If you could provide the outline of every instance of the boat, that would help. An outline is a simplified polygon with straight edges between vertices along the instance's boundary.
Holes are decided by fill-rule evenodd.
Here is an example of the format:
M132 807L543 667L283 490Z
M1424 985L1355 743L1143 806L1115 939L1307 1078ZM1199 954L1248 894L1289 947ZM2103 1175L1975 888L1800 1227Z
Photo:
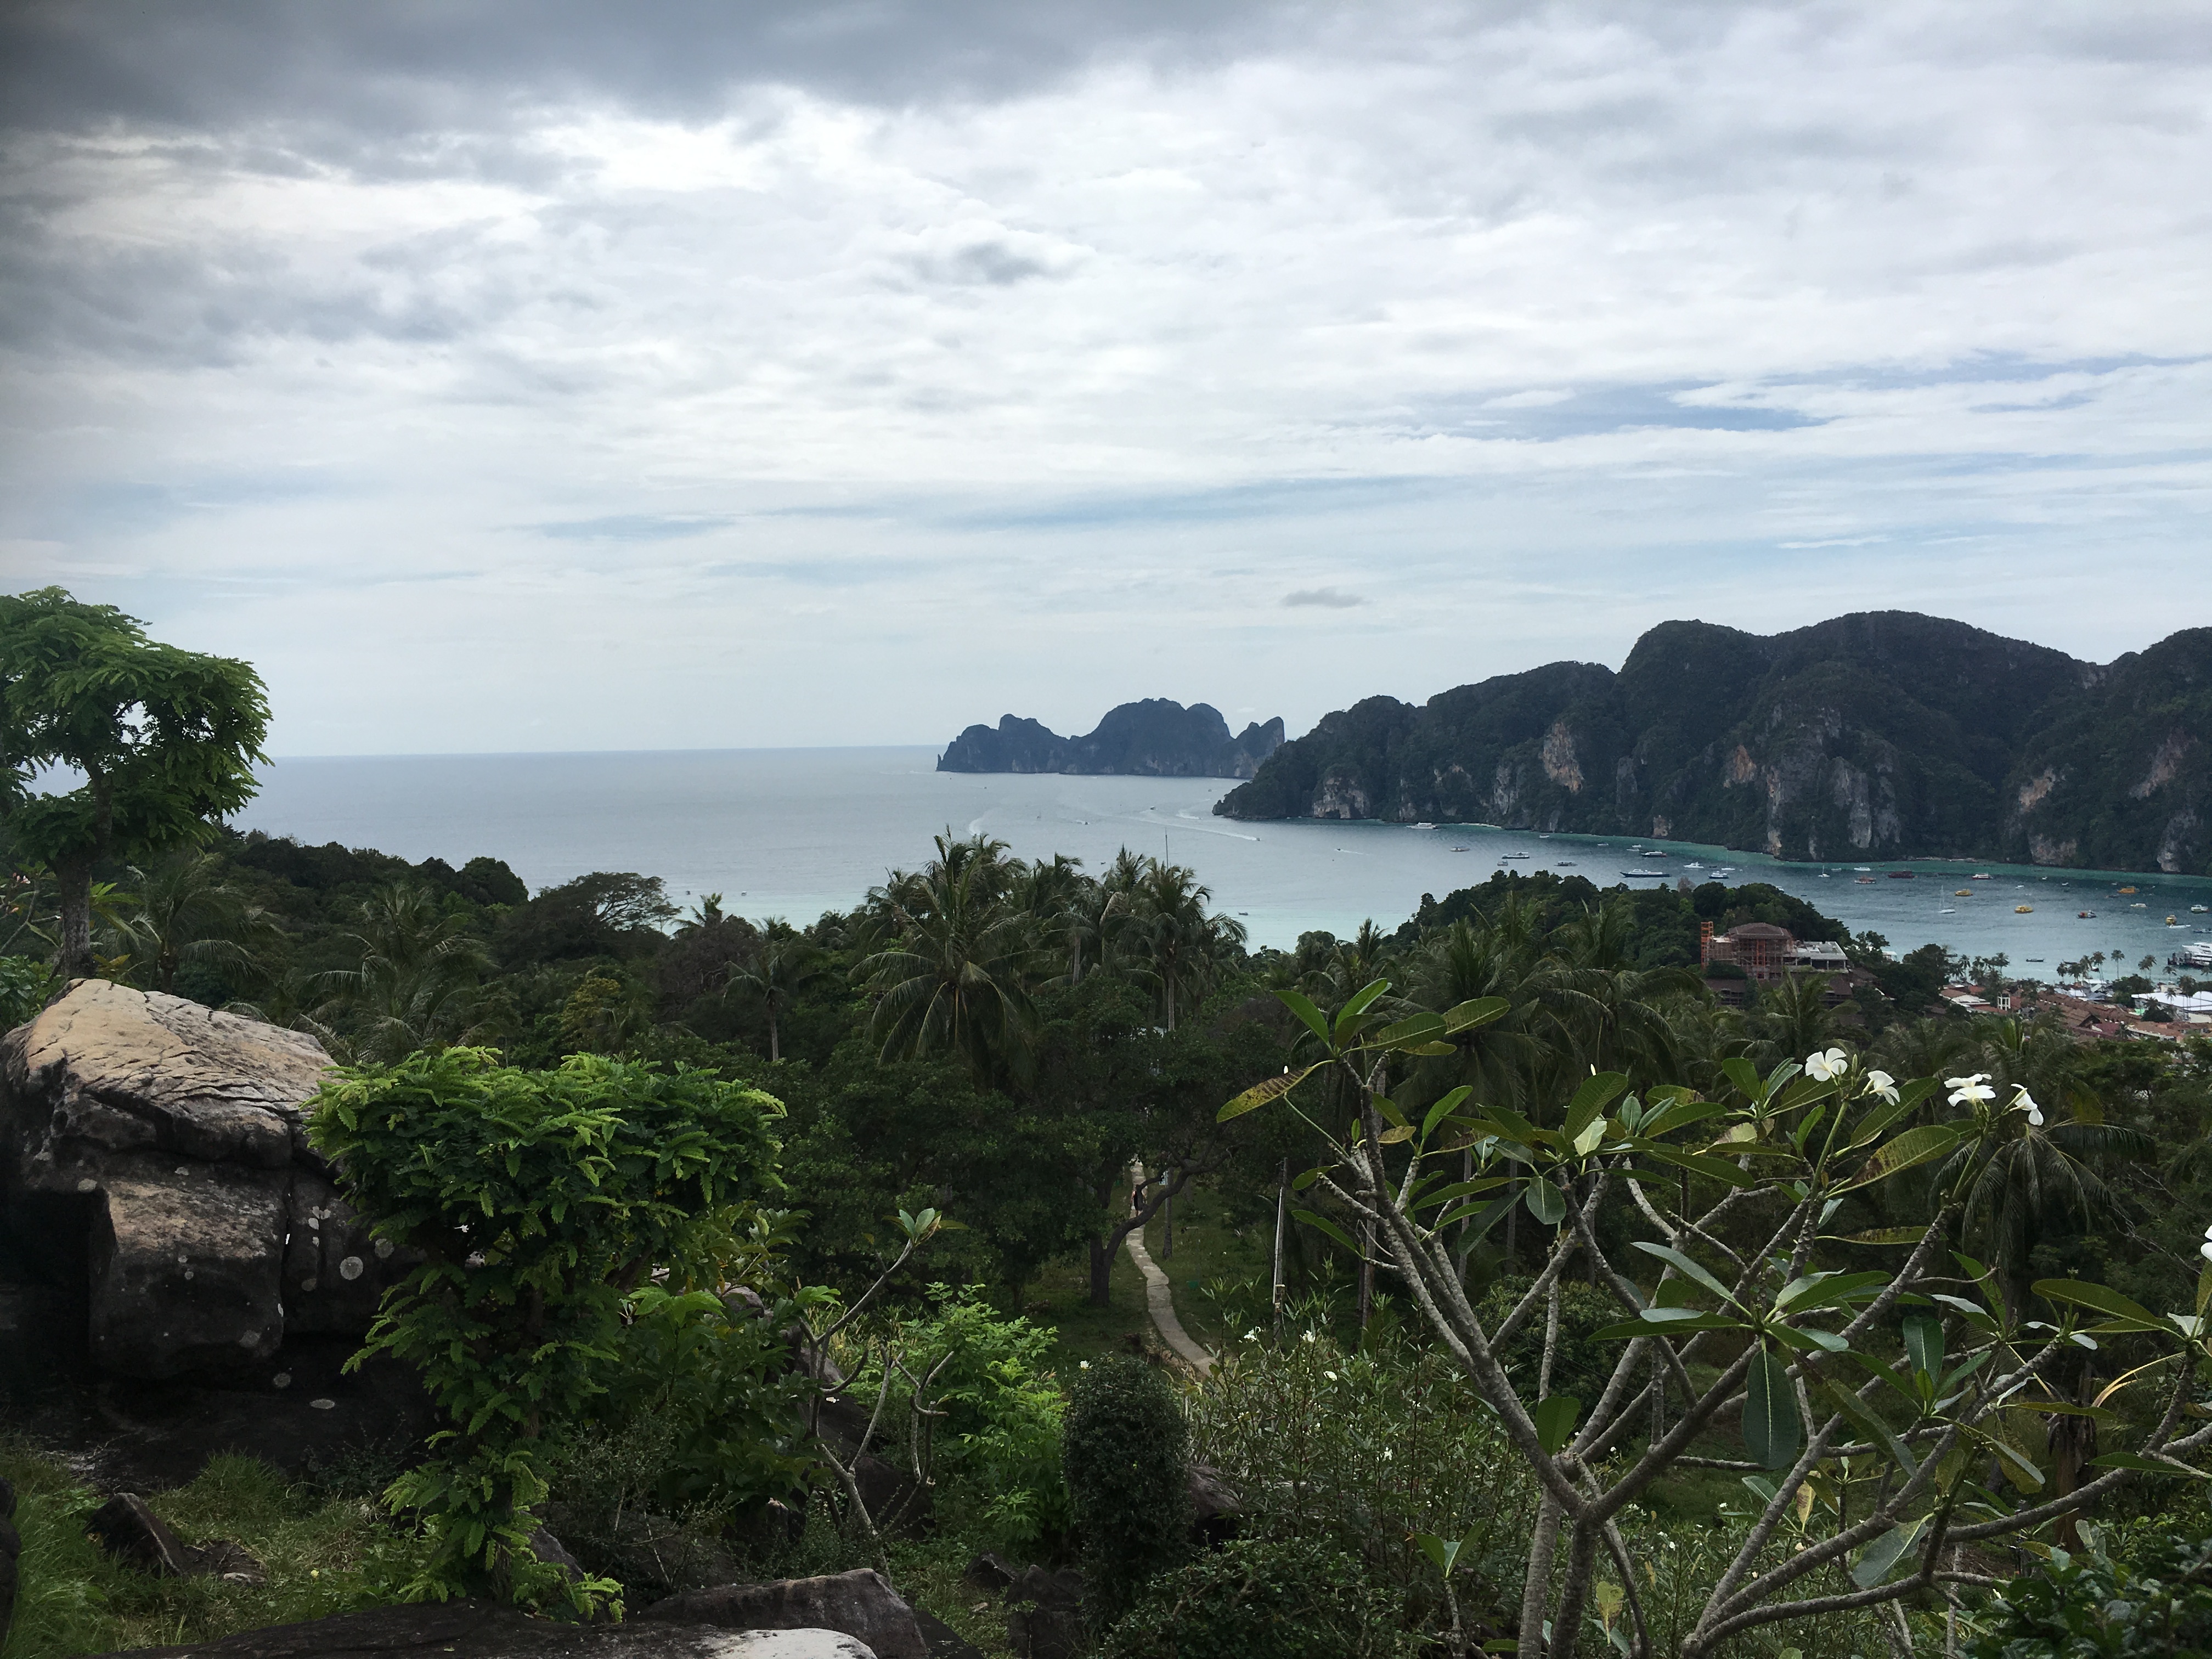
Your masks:
M2097 913L2090 909L2084 909L2077 912L2077 919L2093 919L2096 916Z
M1952 907L1945 907L1939 909L1938 914L1942 915L1945 915L1955 914L1955 908Z
M2019 904L2014 907L2014 914L2032 914L2033 909L2033 906L2026 904Z
M1704 868L1700 862L1693 860L1685 864L1684 868L1692 870Z
M2164 925L2170 927L2179 927L2184 926L2178 919L2176 915L2171 914L2166 918Z
M1449 850L1453 853L1466 853L1472 850L1468 846L1453 846Z
M1641 869L1622 871L1621 874L1626 878L1664 878L1667 873L1663 872Z
M2130 904L2129 908L2147 908L2147 904L2139 901Z
M1870 872L1870 866L1853 866L1854 872L1865 873Z
M1671 854L1663 851L1651 850L1644 852L1643 856L1648 859L1664 859L1671 857Z
M1988 872L1976 872L1970 877L1970 880L1989 880L1993 878Z
M2040 957L2032 957L2025 959L2028 963L2042 964L2046 959Z
M1955 890L1954 896L1971 896L1972 892L1972 889Z
M1419 822L1410 826L1416 830L1432 830L1437 827L1436 823L1426 822Z
M2118 888L2118 891L2124 895L2133 894L2138 890L2134 885L2124 885Z
M1893 870L1887 873L1890 879L1915 879L1917 873L1908 870Z
M1832 878L1832 872L1824 871L1818 873L1820 879ZM1692 867L1698 867L1693 866Z
M1511 852L1500 854L1501 860L1524 860L1530 856L1527 854L1520 852Z
M2195 914L2207 914L2208 907L2203 904L2200 903L2190 906L2191 913Z
M1556 860L1556 867L1571 867L1577 862L1573 860Z
M1856 878L1857 884L1875 884L1875 878L1871 875Z

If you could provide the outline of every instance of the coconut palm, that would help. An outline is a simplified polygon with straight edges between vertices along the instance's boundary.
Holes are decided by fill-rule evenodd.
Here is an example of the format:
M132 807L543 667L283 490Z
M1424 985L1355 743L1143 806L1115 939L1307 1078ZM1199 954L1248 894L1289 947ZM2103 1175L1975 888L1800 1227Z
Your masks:
M1572 1059L1574 1068L1619 1071L1640 1079L1671 1079L1680 1066L1668 1006L1678 997L1696 993L1700 982L1693 971L1685 967L1638 968L1626 954L1635 922L1627 907L1618 901L1590 908L1557 929L1554 945L1534 975L1536 994L1556 1022L1562 1041L1554 1047Z
M1830 976L1814 973L1790 974L1777 983L1758 988L1744 1020L1749 1055L1764 1072L1784 1060L1798 1059L1830 1047L1838 1032L1835 1012L1826 1002Z
M250 901L244 890L225 879L224 863L218 854L192 849L146 870L131 869L137 889L117 931L159 992L173 994L177 972L185 962L198 962L256 975L270 950L282 947L282 931L273 917Z
M1056 853L1049 862L1036 860L1014 879L1012 899L1036 925L1042 937L1064 940L1068 959L1067 980L1072 987L1083 978L1085 945L1097 937L1099 926L1093 895L1097 885L1083 876L1081 860Z
M1246 930L1232 918L1206 913L1206 903L1211 894L1188 868L1148 860L1143 874L1131 894L1125 943L1161 996L1164 1028L1176 1029L1179 1006L1191 1006L1215 983L1222 969L1242 949Z
M1030 988L1048 969L1049 957L1037 946L1032 919L1004 900L1007 868L988 848L1003 853L1003 843L955 842L939 837L939 858L917 875L896 873L875 896L870 923L881 945L853 970L874 1000L869 1033L882 1059L954 1053L979 1077L1018 1057L1031 1018Z
M750 960L732 965L722 994L759 1006L767 1017L771 1063L780 1062L780 1023L805 985L821 974L818 952L804 939L773 920L768 925L768 935Z
M445 911L436 894L423 885L398 884L375 890L353 908L354 931L340 936L359 950L357 966L328 975L335 994L317 1016L343 1033L343 1046L357 1060L389 1063L421 1049L449 1047L479 1036L477 988L490 960L465 915Z

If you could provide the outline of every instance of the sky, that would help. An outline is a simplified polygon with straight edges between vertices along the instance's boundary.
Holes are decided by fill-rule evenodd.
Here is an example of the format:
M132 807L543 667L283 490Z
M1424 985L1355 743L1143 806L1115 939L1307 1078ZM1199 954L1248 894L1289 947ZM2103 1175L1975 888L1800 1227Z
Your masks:
M1267 5L1139 0L603 4L603 0L13 0L0 9L0 587L55 585L139 616L161 639L252 660L270 685L276 755L935 743L1010 711L1081 732L1115 702L1164 696L1291 727L1381 691L1409 699L1565 657L1616 665L1648 626L1689 616L1766 633L1859 609L1919 609L2104 660L2212 617L2212 3L2195 0Z

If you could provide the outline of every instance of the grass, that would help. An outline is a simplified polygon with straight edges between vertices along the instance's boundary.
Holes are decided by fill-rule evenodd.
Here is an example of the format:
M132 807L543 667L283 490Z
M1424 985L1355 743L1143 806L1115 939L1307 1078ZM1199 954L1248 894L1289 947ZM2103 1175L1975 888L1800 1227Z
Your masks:
M190 1485L147 1498L150 1507L189 1544L226 1539L242 1545L262 1565L264 1582L251 1585L214 1577L155 1578L111 1561L85 1536L84 1525L100 1500L60 1461L16 1443L0 1443L0 1472L15 1482L19 1498L16 1523L23 1539L15 1613L0 1659L39 1659L210 1639L240 1630L312 1619L390 1599L384 1587L412 1570L414 1544L386 1523L373 1498L359 1492L337 1495L287 1483L277 1471L258 1460L229 1455L213 1459Z

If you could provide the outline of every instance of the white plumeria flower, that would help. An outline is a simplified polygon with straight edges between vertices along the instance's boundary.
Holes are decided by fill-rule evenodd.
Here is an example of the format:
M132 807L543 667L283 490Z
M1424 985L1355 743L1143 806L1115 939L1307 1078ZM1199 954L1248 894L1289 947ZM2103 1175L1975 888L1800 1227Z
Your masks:
M1324 1370L1322 1375L1328 1380L1333 1382L1337 1380L1337 1373L1333 1370Z
M1245 1333L1243 1340L1248 1342L1258 1340L1259 1337L1259 1333L1255 1328Z
M2205 1231L2205 1243L2200 1246L2200 1253L2209 1262L2212 1262L2212 1225L2208 1225Z
M1970 1075L1947 1079L1946 1082L1952 1091L1948 1098L1953 1106L1969 1106L1988 1102L1995 1098L1996 1091L1988 1085L1988 1073L1978 1073Z
M1313 1344L1316 1340L1315 1331L1309 1329L1303 1334L1303 1341L1307 1344Z
M1893 1078L1885 1071L1875 1067L1868 1072L1863 1093L1878 1096L1889 1103L1895 1104L1899 1098L1899 1092Z
M1849 1069L1849 1054L1840 1048L1832 1048L1826 1050L1809 1055L1805 1062L1807 1073L1818 1081L1829 1081L1843 1076Z
M2014 1108L2026 1111L2030 1126L2040 1127L2045 1121L2039 1104L2024 1085L2017 1088L2013 1104Z

